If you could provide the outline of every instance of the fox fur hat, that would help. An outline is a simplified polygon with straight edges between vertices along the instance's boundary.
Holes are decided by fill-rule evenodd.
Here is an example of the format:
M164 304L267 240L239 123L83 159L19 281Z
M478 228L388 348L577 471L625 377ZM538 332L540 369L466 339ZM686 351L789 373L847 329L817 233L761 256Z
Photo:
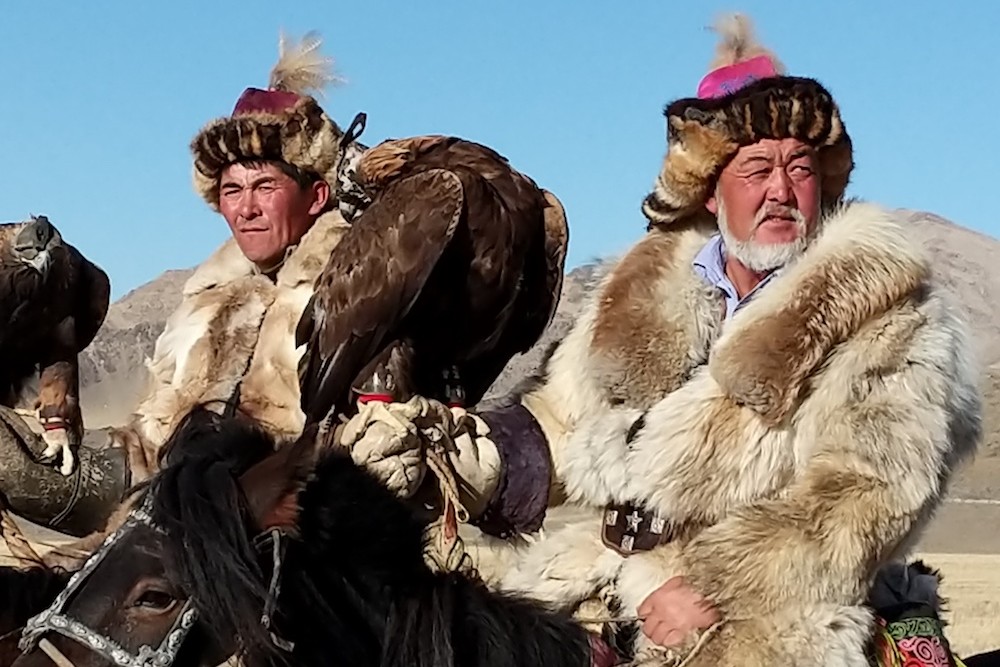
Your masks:
M319 53L320 39L312 32L296 44L289 45L283 34L279 39L279 60L271 70L268 89L249 87L240 96L231 115L211 121L196 135L190 146L194 159L194 188L214 210L219 211L219 181L222 171L231 163L249 160L281 161L307 172L311 172L336 187L336 172L339 162L343 131L307 92L311 90L321 91L328 83L340 81L332 72L332 61Z
M722 19L714 25L721 38L708 74L701 80L696 97L679 99L666 106L668 150L652 192L643 200L642 209L651 227L665 227L690 216L702 213L720 172L740 148L763 139L797 138L817 150L821 180L822 200L825 206L841 201L854 165L851 141L832 95L817 80L786 75L782 64L772 52L757 42L749 18L739 13Z

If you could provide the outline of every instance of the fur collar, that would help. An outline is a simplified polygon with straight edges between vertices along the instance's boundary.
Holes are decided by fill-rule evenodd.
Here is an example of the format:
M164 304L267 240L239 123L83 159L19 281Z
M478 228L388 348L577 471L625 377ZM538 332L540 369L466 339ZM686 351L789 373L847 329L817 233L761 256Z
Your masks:
M277 273L276 282L279 287L293 288L305 283L312 283L323 268L331 251L349 226L338 211L331 211L320 216L291 252ZM226 241L203 262L185 284L183 292L185 296L190 296L218 286L256 275L256 267L242 253L233 238Z
M704 226L666 230L652 229L609 274L601 289L591 342L600 384L607 388L609 399L643 410L682 385L696 368L707 361L712 377L735 402L753 409L770 425L777 425L790 415L807 380L833 349L860 329L864 324L911 295L930 274L929 261L890 212L870 203L848 202L826 214L820 234L796 263L790 265L729 321L722 324L723 310L716 292L694 273L691 261L709 237Z
M823 223L822 232L802 257L790 266L740 312L735 315L713 348L709 364L711 374L734 400L756 411L770 426L779 423L791 414L809 377L834 347L850 339L861 327L914 294L930 276L930 263L922 248L911 241L906 229L886 210L870 203L850 202L832 211Z

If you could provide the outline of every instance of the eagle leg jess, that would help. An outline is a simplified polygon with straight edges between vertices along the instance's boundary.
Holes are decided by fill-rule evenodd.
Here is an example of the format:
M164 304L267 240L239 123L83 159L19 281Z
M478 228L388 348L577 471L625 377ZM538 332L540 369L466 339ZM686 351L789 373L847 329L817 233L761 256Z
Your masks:
M44 429L42 438L47 445L40 457L43 462L50 463L56 461L61 453L60 472L65 476L71 475L75 468L74 450L81 444L83 432L83 424L78 395L75 363L67 361L58 361L43 368L40 378L38 399L35 406L38 414L38 418Z

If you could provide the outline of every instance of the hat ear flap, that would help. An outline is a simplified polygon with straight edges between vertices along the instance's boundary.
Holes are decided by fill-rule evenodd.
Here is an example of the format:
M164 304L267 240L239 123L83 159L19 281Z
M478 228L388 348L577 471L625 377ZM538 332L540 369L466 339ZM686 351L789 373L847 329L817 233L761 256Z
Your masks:
M667 226L703 208L718 173L740 147L724 130L724 121L720 114L696 108L671 105L666 111L668 122L668 150L653 189L643 202L642 211L654 226Z

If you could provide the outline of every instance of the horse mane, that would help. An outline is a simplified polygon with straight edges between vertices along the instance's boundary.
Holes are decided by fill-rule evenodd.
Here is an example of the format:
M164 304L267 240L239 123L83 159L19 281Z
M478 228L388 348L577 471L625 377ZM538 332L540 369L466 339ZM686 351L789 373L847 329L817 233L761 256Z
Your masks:
M41 612L51 604L58 594L66 585L72 573L59 568L50 568L39 566L27 568L4 566L0 568L0 619L4 619L0 626L0 635L19 629L30 617Z
M259 620L267 591L252 540L255 532L247 501L238 482L240 475L274 451L274 440L251 420L239 416L223 417L202 406L197 406L181 420L164 446L161 470L151 481L147 492L152 500L152 518L166 534L164 560L170 577L183 582L191 597L197 600L199 613L209 631L222 643L237 636L245 653L271 652L274 648L269 635Z
M586 631L565 614L553 612L523 598L491 592L485 585L455 573L435 573L423 562L424 526L411 509L335 447L321 452L304 487L298 494L297 538L289 543L277 607L285 614L277 619L275 633L296 642L296 664L323 664L331 659L348 664L390 667L440 667L461 664L500 667L532 664L588 666L590 651ZM222 646L237 636L243 664L267 664L292 657L276 648L269 630L260 623L270 572L261 573L261 555L252 548L253 537L258 533L238 477L276 450L279 443L250 418L220 416L197 407L177 428L169 441L163 467L152 483L153 518L167 533L165 560L169 577L177 577L197 604L201 618ZM294 612L294 623L282 624Z

